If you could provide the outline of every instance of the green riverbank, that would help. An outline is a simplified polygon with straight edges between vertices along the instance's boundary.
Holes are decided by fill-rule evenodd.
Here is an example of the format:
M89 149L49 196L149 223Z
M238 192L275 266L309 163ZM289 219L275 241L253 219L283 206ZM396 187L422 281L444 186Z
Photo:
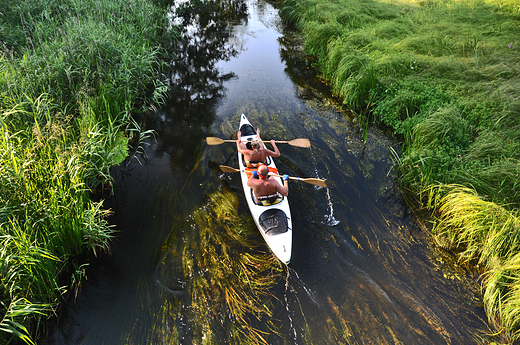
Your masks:
M344 107L356 113L361 127L375 123L389 128L402 143L402 153L394 155L401 185L418 196L423 206L430 209L434 216L433 235L438 245L459 253L460 262L482 268L482 288L484 305L491 326L496 332L497 341L512 342L520 337L520 295L516 292L520 287L520 221L517 210L520 203L520 99L519 95L520 75L519 7L517 2L496 0L482 1L441 1L407 0L397 2L364 0L288 0L280 4L282 17L304 34L304 52L317 58L316 66L324 79L329 82L337 96L344 100Z
M45 334L47 320L53 316L66 297L72 296L82 280L88 256L106 250L114 234L105 219L107 213L101 203L90 200L91 193L111 185L109 168L125 159L129 148L138 149L143 135L135 115L146 111L160 100L166 88L157 83L165 51L161 47L164 39L171 41L175 31L166 31L166 11L153 1L119 0L92 1L76 0L13 1L0 0L0 225L0 343L17 342L34 343Z

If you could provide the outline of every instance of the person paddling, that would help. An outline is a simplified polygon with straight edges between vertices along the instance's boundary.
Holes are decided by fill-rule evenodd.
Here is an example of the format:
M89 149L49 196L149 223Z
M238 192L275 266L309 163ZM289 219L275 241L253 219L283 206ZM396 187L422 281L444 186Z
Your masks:
M270 178L268 167L262 163L257 170L252 171L251 177L247 180L247 186L252 188L256 203L266 205L276 203L276 200L282 196L288 196L289 189L288 185L289 175L283 175L283 186L274 178Z
M256 137L251 141L251 145L252 149L249 149L246 144L241 141L241 131L238 131L237 136L237 150L244 155L245 163L247 167L257 167L261 163L266 163L266 158L269 156L276 157L280 157L280 152L276 145L275 140L270 141L273 147L274 151L266 148L260 138L260 130L258 127Z

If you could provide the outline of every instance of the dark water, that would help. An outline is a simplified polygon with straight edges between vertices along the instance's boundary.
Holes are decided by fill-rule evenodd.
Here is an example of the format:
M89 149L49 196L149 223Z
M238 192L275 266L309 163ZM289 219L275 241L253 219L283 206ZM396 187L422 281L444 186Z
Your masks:
M475 278L447 264L448 254L436 251L405 205L397 188L391 158L391 149L398 150L397 145L378 129L370 128L365 145L362 132L353 127L345 113L336 111L324 95L329 91L316 79L309 62L302 61L297 37L284 29L274 7L260 0L247 2L217 2L218 10L206 11L198 17L186 10L186 34L190 39L179 47L181 54L174 64L179 73L168 77L171 85L171 98L163 109L147 118L147 127L157 131L156 140L148 140L144 148L146 155L139 155L114 169L115 190L105 204L115 212L110 220L118 232L111 251L91 263L75 302L61 312L58 325L47 340L46 344L208 344L249 343L245 336L228 337L234 321L232 317L216 313L218 321L196 316L208 314L201 309L212 309L215 291L201 289L202 297L190 288L195 278L184 273L190 269L206 281L227 280L202 264L208 254L196 256L206 245L193 233L198 232L197 214L211 214L208 196L226 191L239 203L237 214L249 217L237 174L223 174L214 166L221 164L237 167L234 144L206 146L205 137L235 138L240 114L245 113L253 124L261 128L263 139L287 140L304 137L310 139L312 147L308 149L279 144L282 156L276 161L280 171L289 175L326 179L329 188L319 188L306 183L291 181L289 198L292 212L294 236L292 259L288 269L271 260L267 264L277 268L276 284L270 289L278 335L262 319L253 323L269 344L473 344L486 328L485 316L475 289ZM261 236L253 229L253 235L261 242ZM197 299L206 301L205 305L196 304ZM260 297L250 296L251 304Z

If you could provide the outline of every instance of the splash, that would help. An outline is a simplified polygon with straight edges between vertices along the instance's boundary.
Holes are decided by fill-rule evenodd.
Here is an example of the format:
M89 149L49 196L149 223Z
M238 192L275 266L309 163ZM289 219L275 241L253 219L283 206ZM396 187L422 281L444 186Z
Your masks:
M323 224L327 226L335 226L339 224L340 222L334 216L334 212L333 205L330 194L330 190L327 186L326 190L328 206L330 211L329 214L324 215L324 220ZM317 168L317 164L316 159L313 153L312 149L311 147L309 151L310 153L311 159L313 163L314 169L314 171L316 178L320 178L319 173ZM317 187L315 188L319 188L321 187Z
M330 196L330 192L329 188L326 188L327 198L329 209L330 209L330 213L324 216L325 220L325 221L324 225L331 226L335 226L339 224L341 222L334 217L334 213L333 204Z

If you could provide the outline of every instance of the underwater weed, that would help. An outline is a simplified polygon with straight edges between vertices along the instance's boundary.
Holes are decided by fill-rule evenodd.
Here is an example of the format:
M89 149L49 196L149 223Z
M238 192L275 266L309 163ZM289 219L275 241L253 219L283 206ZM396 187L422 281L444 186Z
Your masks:
M225 188L209 194L207 204L194 212L189 232L183 234L184 238L180 240L175 237L170 238L169 243L173 243L182 260L183 275L190 302L189 311L179 307L172 310L174 319L179 316L175 313L186 313L194 326L191 330L195 339L211 338L210 343L252 344L269 344L270 337L277 336L279 326L273 316L273 309L277 300L270 290L283 278L283 268L274 256L266 250L265 245L249 215L245 216L238 216L238 197L231 191ZM183 333L181 328L178 333Z

